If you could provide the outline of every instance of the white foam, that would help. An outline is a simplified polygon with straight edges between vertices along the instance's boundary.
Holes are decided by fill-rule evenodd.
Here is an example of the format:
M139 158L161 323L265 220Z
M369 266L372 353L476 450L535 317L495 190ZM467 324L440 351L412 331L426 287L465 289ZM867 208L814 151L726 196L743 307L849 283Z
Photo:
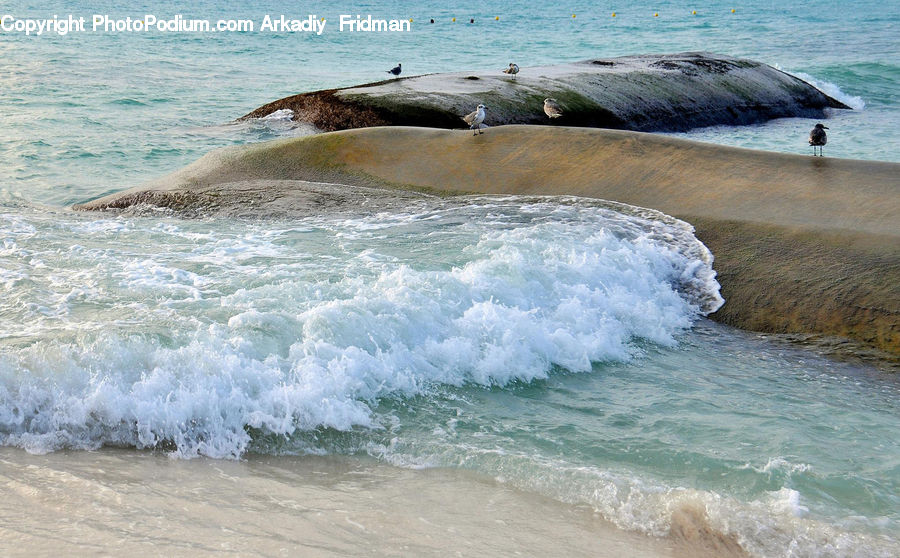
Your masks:
M755 469L760 472L767 473L778 471L784 471L790 473L808 473L812 471L812 466L805 463L794 463L782 457L774 457L769 459L765 466L760 469Z
M207 283L207 279L195 273L173 266L166 265L152 259L128 262L121 271L115 272L113 276L120 278L124 287L138 291L165 292L171 295L177 293L195 299L202 298L201 288Z
M277 120L290 120L293 118L294 114L293 110L289 109L280 109L260 118L260 120L268 121Z
M838 85L827 81L821 80L803 72L786 72L812 85L827 95L835 99L856 110L864 110L866 105L864 100L860 97L847 94L842 91Z
M128 230L133 226L130 222L123 218L116 218L112 219L103 219L81 223L78 229L86 233L105 234L111 234L120 233Z
M745 501L711 491L669 485L617 471L603 470L590 466L576 466L532 453L518 454L498 448L480 447L454 442L452 450L445 447L444 452L420 452L403 441L395 439L389 446L370 445L367 449L371 454L399 466L418 468L429 467L457 467L498 472L495 480L568 503L591 506L599 515L622 529L639 532L658 537L667 537L686 520L692 544L707 543L710 548L721 548L722 541L733 541L752 556L836 558L843 557L869 557L890 558L895 556L897 541L892 537L864 534L865 530L847 531L847 524L871 526L871 519L863 518L834 525L812 518L798 491L788 488L765 492L761 496Z
M708 251L692 236L690 226L657 213L587 203L508 199L473 200L472 206L426 208L422 213L348 219L316 218L282 229L252 225L157 222L141 218L100 220L77 217L67 225L56 220L31 227L17 226L7 234L19 248L3 255L13 272L3 278L14 290L0 305L3 327L32 340L1 352L0 441L36 452L109 443L151 447L166 440L180 456L239 457L252 441L248 429L285 436L316 428L375 427L371 411L381 398L415 396L439 384L499 386L546 377L556 367L588 373L593 362L629 360L639 353L635 340L668 345L701 314L722 304ZM37 272L22 256L43 261L46 268ZM117 241L96 249L97 239L113 234ZM422 247L413 258L396 246Z

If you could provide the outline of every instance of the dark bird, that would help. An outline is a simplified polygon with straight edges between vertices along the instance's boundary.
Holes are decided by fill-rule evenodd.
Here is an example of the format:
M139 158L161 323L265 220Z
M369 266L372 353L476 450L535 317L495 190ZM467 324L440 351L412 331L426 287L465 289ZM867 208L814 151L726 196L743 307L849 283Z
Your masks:
M823 156L822 150L827 141L827 133L823 130L829 129L829 128L818 122L810 132L809 137L809 144L813 147L814 157L816 154L816 147L819 147L819 155Z
M555 99L551 98L545 98L544 103L543 110L548 117L552 119L561 117L564 114L560 106Z
M519 68L517 64L513 63L510 63L508 68L502 71L504 73L512 75L512 76L514 80L516 75L519 71Z
M386 72L396 76L400 75L401 71L401 66L402 66L399 62L398 65L390 70Z
M473 135L484 132L480 129L485 118L485 112L486 107L482 104L478 104L475 111L461 118L469 125L471 129L475 130Z

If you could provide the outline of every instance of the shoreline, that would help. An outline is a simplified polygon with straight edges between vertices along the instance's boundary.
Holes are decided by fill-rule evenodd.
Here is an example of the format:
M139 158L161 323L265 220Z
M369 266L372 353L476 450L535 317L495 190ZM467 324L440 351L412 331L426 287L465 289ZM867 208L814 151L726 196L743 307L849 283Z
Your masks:
M900 354L900 164L823 158L748 150L630 131L534 126L502 126L473 138L468 132L406 127L365 128L223 149L211 153L183 169L150 184L74 206L78 210L121 209L148 202L184 212L194 210L226 214L255 207L261 217L276 209L291 214L290 196L299 181L340 184L447 195L462 193L538 195L571 195L603 199L657 210L693 224L698 238L713 252L726 304L709 318L743 329L777 334L815 334L845 337L886 353L889 361Z
M238 462L209 459L174 460L161 453L112 448L33 455L16 448L0 448L0 472L12 489L1 509L8 520L0 529L0 551L13 555L21 548L32 554L82 553L90 549L101 554L160 553L179 556L218 555L222 553L281 555L299 551L318 556L362 556L378 549L377 555L445 555L451 551L496 555L562 555L612 558L626 554L638 558L747 558L734 536L720 533L708 524L704 510L689 505L673 511L670 534L663 538L621 529L587 506L568 504L539 494L521 490L476 472L443 468L408 469L350 456L251 456ZM84 522L86 508L92 510L91 521Z

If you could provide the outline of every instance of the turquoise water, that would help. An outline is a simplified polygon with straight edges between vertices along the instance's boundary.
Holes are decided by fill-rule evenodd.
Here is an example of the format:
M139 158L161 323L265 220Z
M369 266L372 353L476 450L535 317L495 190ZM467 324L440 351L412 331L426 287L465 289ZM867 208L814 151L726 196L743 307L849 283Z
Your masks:
M166 214L123 216L73 214L64 207L171 172L216 147L310 133L283 120L230 123L265 102L297 92L377 80L399 61L407 74L531 65L637 53L706 50L761 60L811 80L859 110L830 113L828 156L898 161L899 14L882 3L628 4L575 2L560 8L521 3L389 3L303 4L292 14L336 20L340 12L415 19L410 35L352 35L328 30L320 37L282 33L158 34L77 34L35 37L0 32L0 321L0 441L38 453L116 445L164 450L182 457L246 458L261 454L365 455L400 467L461 467L572 505L588 506L623 529L664 536L677 509L701 507L715 531L736 537L745 549L758 556L893 556L900 547L900 456L897 381L863 364L834 362L813 353L714 324L703 317L720 303L709 255L684 223L624 206L566 199L472 198L451 205L427 200L376 215L348 214L270 223L214 219L183 221ZM681 135L705 141L805 154L809 120L785 119L754 127L706 129ZM108 13L116 17L189 13L181 3L135 4L126 11L103 3L71 6L14 2L2 10L18 18ZM202 3L190 8L193 17L262 19L263 14L289 13L277 4Z
M76 34L33 37L0 32L0 54L4 60L0 80L0 130L0 162L7 171L0 187L34 202L65 205L130 186L179 168L215 147L297 133L265 125L229 126L230 121L269 101L298 92L383 80L386 71L402 60L406 75L463 69L503 69L512 59L523 67L604 56L703 50L752 58L831 84L841 92L836 95L862 111L838 111L830 120L829 156L900 161L900 148L894 128L898 118L896 92L900 83L897 12L878 2L757 3L740 7L717 1L692 8L677 2L627 4L575 2L564 7L544 8L541 4L461 2L455 9L429 3L305 3L289 9L276 2L258 2L252 7L201 1L185 16L261 20L265 14L315 14L333 21L343 12L414 18L413 33L399 36L326 32L320 37L282 33L156 34ZM698 132L689 136L709 141L807 154L806 136L813 123L803 119L786 119L768 125ZM5 12L18 18L102 14L121 17L151 13L161 18L187 11L178 3L135 3L127 12L108 3L76 4L7 2ZM476 24L461 23L474 16ZM825 33L824 45L816 36Z

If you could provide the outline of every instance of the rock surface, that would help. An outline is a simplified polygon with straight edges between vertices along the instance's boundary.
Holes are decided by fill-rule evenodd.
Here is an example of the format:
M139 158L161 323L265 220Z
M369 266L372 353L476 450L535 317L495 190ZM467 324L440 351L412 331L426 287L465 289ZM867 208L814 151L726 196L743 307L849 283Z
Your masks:
M824 158L739 149L635 132L547 126L504 126L474 137L466 131L394 127L359 129L229 148L211 153L186 168L156 182L81 205L75 209L120 209L148 203L188 212L211 212L267 218L272 215L304 214L378 202L378 188L390 188L389 196L444 195L465 192L497 194L574 195L605 199L656 209L694 224L697 237L712 250L726 304L711 318L743 329L779 333L845 337L900 357L900 164Z
M550 122L543 110L544 98L556 98L563 110L563 116L553 121L556 125L652 131L682 131L703 126L751 124L781 117L823 118L824 108L850 108L803 81L760 62L706 53L683 53L679 54L631 56L541 67L523 67L515 80L498 71L434 74L402 78L346 88L318 91L286 97L256 109L241 119L264 117L279 110L292 109L295 120L308 123L323 131L390 125L448 128L464 128L461 118L481 103L488 106L486 124L492 126L508 124L546 124Z

